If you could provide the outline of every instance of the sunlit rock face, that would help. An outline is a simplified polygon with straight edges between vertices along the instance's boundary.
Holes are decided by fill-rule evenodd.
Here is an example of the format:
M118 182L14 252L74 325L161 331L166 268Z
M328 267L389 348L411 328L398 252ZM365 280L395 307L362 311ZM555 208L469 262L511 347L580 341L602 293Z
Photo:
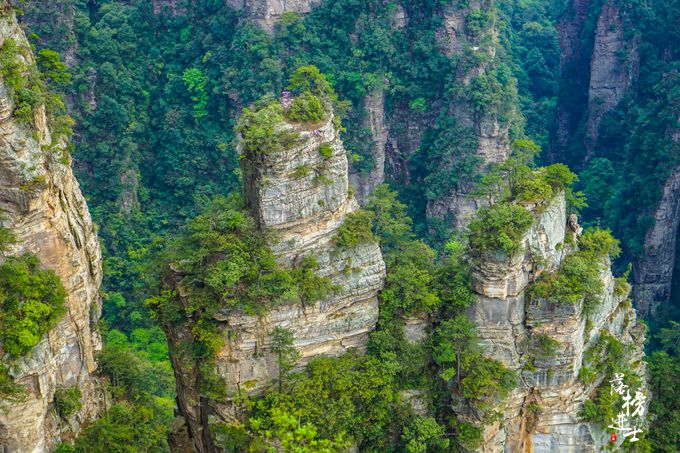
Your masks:
M592 396L605 377L601 375L586 386L578 379L586 351L595 345L604 331L632 349L627 359L640 376L644 375L643 350L644 328L637 324L635 311L623 295L616 295L609 263L605 263L600 270L603 287L600 304L588 314L582 302L571 304L527 299L526 290L539 274L556 270L565 256L575 251L580 229L574 216L567 217L564 196L559 196L544 212L535 212L536 222L523 239L523 252L513 258L502 256L488 256L478 261L473 270L473 286L478 298L470 313L478 327L481 341L489 356L502 362L506 367L520 373L519 385L498 409L503 414L502 421L485 428L482 452L536 452L547 453L570 452L600 452L608 440L607 434L581 420L579 413L585 401ZM545 335L557 341L557 353L549 357L535 357L528 348L533 339ZM536 417L529 408L530 403L540 408L540 416Z
M6 412L0 411L0 452L39 452L52 450L62 436L74 436L83 424L93 419L100 410L103 399L97 380L92 376L96 369L94 354L100 347L100 338L94 327L100 315L101 252L87 206L69 165L64 143L53 143L44 109L38 109L30 122L19 122L13 115L14 103L5 84L0 81L0 209L2 226L11 230L17 239L5 255L17 256L26 253L35 254L44 266L55 271L67 292L67 313L26 357L9 361L11 375L30 390L27 402L8 407ZM62 386L69 387L79 385L82 392L82 409L67 422L57 420L52 406L55 389ZM0 19L0 45L10 38L26 51L20 58L32 64L30 47L23 32L8 9L9 3L3 1Z
M296 303L272 308L259 317L236 312L225 312L215 316L227 341L216 357L217 372L231 393L237 390L258 394L278 377L277 358L270 348L272 330L277 327L287 328L294 334L294 346L300 353L299 368L317 356L339 356L354 348L364 351L370 334L377 324L379 312L377 294L384 282L385 267L379 247L374 241L349 249L338 249L333 239L347 216L360 207L349 190L346 152L331 116L321 124L310 127L286 122L283 127L298 133L299 138L294 145L281 151L255 155L242 150L242 166L247 204L261 230L270 232L274 238L270 244L281 265L292 268L306 256L313 256L319 265L316 274L330 278L336 290L322 300L306 306ZM195 370L183 370L182 365L173 357L177 379L179 411L185 422L171 440L174 445L192 445L198 452L211 451L210 424L233 420L239 410L231 401L219 402L201 398L196 388ZM190 332L179 329L168 333L172 351L179 348L182 342L190 337ZM329 156L319 153L320 145L328 145L332 151Z

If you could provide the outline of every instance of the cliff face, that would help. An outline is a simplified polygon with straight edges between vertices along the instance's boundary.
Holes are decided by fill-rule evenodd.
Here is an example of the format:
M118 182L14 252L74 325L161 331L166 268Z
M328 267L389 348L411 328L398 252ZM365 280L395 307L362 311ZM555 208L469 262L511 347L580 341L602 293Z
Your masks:
M569 236L577 240L580 230L574 215L567 219L564 198L560 197L542 213L537 213L535 224L523 239L524 252L513 259L483 258L473 270L473 283L477 298L471 314L479 329L480 337L490 356L520 374L519 385L497 410L503 414L502 421L485 428L484 443L479 452L600 452L608 440L607 434L580 419L579 413L585 401L593 397L605 377L601 373L588 383L579 380L579 373L586 364L587 351L591 351L604 334L612 335L631 349L627 359L637 375L644 375L644 366L640 361L643 355L644 329L636 323L636 313L625 300L626 296L616 292L608 261L599 269L603 288L597 306L588 312L583 303L553 302L528 298L527 289L539 274L555 271L566 256L576 251ZM547 336L556 341L554 355L537 357L531 345ZM536 415L529 405L540 408L540 415Z
M385 94L383 90L375 90L367 95L364 100L364 108L366 113L365 124L364 126L371 131L371 139L373 143L373 148L374 168L367 174L362 174L358 172L350 170L350 181L352 185L356 190L356 197L362 204L375 187L385 181L385 174L386 148L387 145L388 135L385 114Z
M9 362L10 373L18 383L24 384L30 393L26 403L9 406L7 412L0 411L0 450L8 452L38 452L50 450L62 436L71 436L78 431L81 425L96 416L100 408L101 394L93 374L96 369L94 354L100 347L100 337L94 329L100 313L101 252L85 201L69 165L64 163L65 145L52 142L44 109L40 107L29 122L22 122L13 116L14 101L4 81L0 85L0 210L3 214L2 226L11 230L17 238L6 254L16 256L26 253L35 254L44 266L55 271L67 292L67 313L27 356ZM68 423L58 422L52 406L55 389L61 386L71 387L77 385L81 388L83 408ZM12 15L7 12L0 19L0 45L10 38L28 52L18 58L32 64L28 42Z
M509 138L510 120L514 113L508 109L508 99L501 99L500 102L487 103L483 106L475 105L467 96L466 92L476 89L472 85L482 80L488 81L494 78L493 72L497 65L498 30L495 21L495 10L492 2L479 0L469 2L468 7L448 6L443 11L443 24L438 37L448 57L456 57L465 62L458 65L455 80L457 95L450 100L449 113L455 119L458 126L471 130L477 142L476 148L471 151L478 157L480 170L492 163L504 162L510 154ZM469 174L462 178L455 191L445 198L429 202L427 208L428 217L446 218L451 217L455 228L460 230L466 227L479 207L479 201L468 196L474 187ZM483 30L472 31L470 23L480 16L486 18ZM511 93L503 93L503 97L512 98ZM451 162L443 162L442 165L451 165ZM471 65L470 60L479 62ZM514 110L514 104L509 109ZM505 120L501 121L503 115Z
M551 151L554 160L563 160L567 157L579 160L589 159L597 143L600 125L604 115L614 109L624 96L633 86L638 76L639 68L639 37L632 34L628 36L625 30L621 8L612 1L607 1L597 10L590 0L573 0L557 27L561 51L561 75L563 86L556 110L556 128ZM582 124L586 133L582 137L585 154L577 156L568 156L570 141L575 136L579 137L578 129ZM589 14L596 14L597 24L594 30L588 27ZM587 65L591 71L582 71Z
M598 20L591 60L590 83L588 97L588 110L587 133L585 143L587 152L591 153L597 142L600 123L605 113L612 110L629 90L637 77L639 66L639 58L638 54L639 38L626 38L620 8L607 1L602 8Z
M333 238L347 216L358 209L358 203L348 191L348 164L345 150L331 118L312 130L298 124L285 123L284 128L297 132L300 138L293 146L282 151L255 155L243 150L244 187L249 207L260 229L274 232L276 240L270 244L281 265L291 267L307 256L313 256L318 262L317 275L331 279L336 289L332 294L310 305L290 304L270 309L260 317L231 312L220 313L216 317L227 344L216 354L217 372L231 393L239 389L253 395L259 393L277 377L278 367L275 354L271 350L271 334L275 327L287 328L294 336L293 346L300 354L299 368L312 358L323 355L338 356L353 348L365 349L369 333L377 325L379 311L377 295L383 284L385 268L378 245L372 242L362 244L350 249L337 249ZM176 372L179 410L186 422L185 432L173 441L176 445L182 442L192 444L198 452L211 451L209 423L232 420L238 411L232 401L222 403L201 398L195 387L193 371L184 372L174 358ZM171 350L178 350L179 345L188 333L176 331L169 334ZM319 152L321 145L329 145L332 153L323 155Z
M307 13L315 6L322 2L320 0L227 0L227 5L238 11L242 11L245 17L253 20L262 28L270 32L273 30L281 15L286 12Z
M665 183L661 200L654 214L654 223L651 229L646 233L643 252L635 266L633 294L637 309L642 316L653 315L658 307L668 302L671 295L671 291L677 246L677 236L680 225L680 168L676 167ZM680 145L680 132L673 136L673 142Z

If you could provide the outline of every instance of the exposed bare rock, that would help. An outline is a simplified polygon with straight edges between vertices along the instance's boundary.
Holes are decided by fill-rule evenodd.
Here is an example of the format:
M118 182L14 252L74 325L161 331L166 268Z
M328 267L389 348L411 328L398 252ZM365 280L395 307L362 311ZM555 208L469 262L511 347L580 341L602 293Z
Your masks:
M528 452L555 453L567 451L592 452L601 451L608 438L599 429L582 421L578 415L581 407L605 376L598 376L592 384L585 385L578 380L585 352L597 342L602 332L606 332L633 348L629 359L640 376L644 375L641 326L636 325L636 314L624 297L614 292L614 280L607 262L601 269L603 288L600 304L587 315L582 304L555 303L543 300L528 300L524 291L539 273L555 271L565 255L574 250L564 242L566 235L579 234L580 229L572 218L566 219L564 197L559 197L543 213L537 214L536 223L524 237L524 253L510 259L499 256L483 258L474 268L473 278L477 301L470 313L478 327L481 341L490 356L502 362L508 368L521 373L520 383L498 410L504 414L503 422L485 427L482 452ZM527 347L536 335L546 335L557 341L557 353L550 357L534 357ZM531 414L527 407L533 403L542 409L540 417Z
M643 317L655 312L657 307L667 302L670 297L677 243L677 232L680 225L680 166L671 175L664 186L662 198L654 215L654 225L646 234L643 253L636 264L635 271L634 297L637 309Z
M0 450L8 452L39 452L51 450L62 435L71 435L96 416L101 408L101 392L93 374L96 369L94 354L100 347L100 337L94 328L100 313L101 252L87 206L69 165L64 144L52 142L44 109L40 108L31 122L23 123L12 116L14 104L4 83L0 84L0 211L4 215L3 226L12 230L17 242L10 247L9 255L36 254L44 266L55 271L67 291L67 313L28 355L10 362L12 377L29 388L29 399L24 403L8 407L8 412L0 411ZM68 425L59 422L51 407L56 387L80 385L83 396L83 408ZM0 43L12 38L21 47L29 49L28 42L12 15L0 17Z
M611 2L607 2L603 6L598 21L591 61L590 85L589 90L587 134L585 144L589 154L597 142L599 126L604 115L615 107L636 80L639 69L639 58L638 54L639 38L626 38L620 8Z
M384 182L385 178L385 152L388 135L385 119L384 91L380 90L376 90L365 97L364 102L364 108L366 112L366 122L365 127L371 131L371 139L373 143L373 149L374 167L368 174L364 174L354 171L350 172L350 182L356 190L355 194L359 202L363 204L369 195L376 186Z
M278 375L276 356L270 349L271 333L276 326L288 329L294 334L294 346L301 354L300 368L310 359L323 355L334 356L343 354L352 348L364 349L379 317L377 293L383 286L385 267L378 245L372 242L349 249L338 249L334 242L334 236L348 214L358 209L358 204L348 191L348 164L345 151L331 117L322 124L311 129L300 125L287 124L283 126L299 133L299 142L284 151L254 155L244 151L242 162L244 169L244 187L249 207L260 228L275 232L277 242L270 244L283 266L292 266L305 256L313 255L319 264L318 275L330 278L337 290L323 300L306 306L291 304L273 308L258 317L235 312L224 312L215 316L227 342L217 356L217 372L231 392L239 390L252 394L261 393ZM187 421L187 434L198 452L210 451L209 423L230 420L238 414L238 408L231 402L222 403L201 398L195 387L195 370L183 370L177 357L173 357L178 381L178 402L180 414ZM178 329L169 333L171 351L179 352L181 342L190 338L190 331ZM333 154L324 157L318 150L322 144L330 145ZM301 166L310 170L305 176L297 177L296 172ZM183 443L187 441L178 427L176 432Z
M172 15L177 15L184 14L185 10L184 6L187 2L184 0L153 0L153 6L154 14L159 14L163 12L168 12Z
M227 5L236 10L243 11L244 16L248 19L253 20L261 27L267 31L272 32L281 15L286 12L307 13L315 6L321 3L321 0L227 0Z

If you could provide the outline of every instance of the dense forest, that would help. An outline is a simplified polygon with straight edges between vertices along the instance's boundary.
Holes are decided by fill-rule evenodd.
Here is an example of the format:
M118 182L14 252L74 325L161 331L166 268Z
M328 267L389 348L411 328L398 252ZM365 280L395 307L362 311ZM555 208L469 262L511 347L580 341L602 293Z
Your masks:
M630 308L629 291L646 330L644 377L636 375L633 348L606 332L584 354L579 381L596 389L578 416L605 431L620 408L609 396L608 383L619 372L646 383L651 402L641 441L623 444L621 452L678 452L680 446L680 263L674 225L667 293L649 302L639 285L655 274L647 242L658 221L657 208L675 195L663 212L680 211L680 184L671 185L680 165L680 3L676 0L398 0L323 0L306 13L285 12L267 27L248 11L221 0L31 0L15 5L35 55L53 125L53 133L70 136L69 156L97 228L103 251L103 313L97 327L104 344L96 360L112 402L103 416L57 446L57 452L177 452L178 367L195 374L200 400L231 401L240 415L210 425L211 442L223 451L335 452L353 448L369 452L438 452L477 451L489 440L486 430L501 423L500 405L527 375L551 364L559 344L535 324L525 347L531 357L519 372L488 356L472 313L479 291L474 282L484 260L516 256L529 230L562 199L568 215L578 215L584 232L559 238L568 254L553 271L534 275L525 295L529 304L547 300L581 305L591 326L602 306L602 274L612 266L614 295ZM301 139L276 129L285 123L321 126L326 121L338 130L350 167L350 199L355 191L362 207L348 214L332 239L337 257L377 243L387 270L379 295L379 317L364 350L302 360L291 329L275 327L271 341L277 371L273 383L254 397L246 388L228 389L216 371L225 339L216 320L235 312L256 316L292 301L305 307L340 291L330 278L318 275L323 259L312 255L288 267L277 261L277 247L261 226L248 190L254 166ZM19 279L38 281L55 305L32 344L21 346L9 328L14 318L0 317L2 349L12 355L34 345L63 311L63 289L28 256L0 263L0 296L12 292ZM64 420L81 408L77 392L63 390L53 401ZM13 48L0 47L2 79L8 79ZM427 320L426 331L417 343L410 340L412 320ZM0 364L0 396L14 392L5 366ZM543 409L527 399L523 414L538 420ZM320 162L335 160L336 147L320 145ZM304 180L313 169L300 165L289 179ZM333 188L331 178L319 173L313 183ZM351 258L343 271L349 280L354 272ZM376 110L382 111L382 127L375 129ZM472 216L463 207L475 199Z

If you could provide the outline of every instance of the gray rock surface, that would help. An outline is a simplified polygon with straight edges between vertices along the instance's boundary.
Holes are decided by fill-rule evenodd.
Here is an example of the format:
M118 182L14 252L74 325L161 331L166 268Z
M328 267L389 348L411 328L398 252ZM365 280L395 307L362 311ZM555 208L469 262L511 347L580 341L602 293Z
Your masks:
M664 186L662 198L654 214L654 224L645 237L644 250L635 267L633 292L637 310L643 316L653 314L660 305L667 303L670 297L677 244L677 234L680 223L680 167L674 170Z
M234 9L241 11L247 19L254 20L259 26L268 31L272 32L281 15L286 12L307 13L315 6L321 3L321 0L226 0L227 4Z
M242 313L227 312L216 315L227 342L217 356L217 371L232 395L238 390L258 394L278 377L278 367L275 354L270 350L271 335L275 326L289 329L294 335L294 346L300 354L299 368L316 356L339 356L352 348L365 349L369 334L377 325L379 310L377 295L384 282L385 267L379 247L372 241L350 249L338 249L334 242L334 236L348 214L358 209L358 203L348 190L348 164L345 150L331 118L313 127L288 123L284 126L299 133L300 140L287 150L256 156L246 153L241 157L244 168L244 187L250 209L262 229L273 232L277 240L270 245L283 266L292 266L304 256L313 255L319 264L318 275L330 278L337 290L327 297L309 305L289 304L271 309L261 316L249 316ZM196 370L182 370L178 360L173 358L177 372L179 412L186 424L177 429L177 443L187 444L187 435L198 452L211 451L208 416L212 422L229 421L238 416L239 409L233 401L219 402L201 398L195 387ZM171 350L178 351L178 345L191 334L185 330L178 330L170 333ZM322 144L329 144L333 152L330 157L323 157L318 150ZM301 165L309 169L305 177L294 176Z
M639 39L626 37L620 8L609 0L603 5L598 20L591 62L590 83L588 101L588 112L587 133L585 143L588 153L592 152L597 142L601 120L605 114L613 109L628 91L636 79L639 69L639 57L638 53Z
M631 347L630 361L640 375L644 375L644 364L640 363L644 339L634 311L624 297L614 294L614 281L608 263L602 266L601 275L604 289L601 296L601 303L588 315L584 310L583 303L563 304L539 300L529 301L525 294L526 287L540 274L556 270L565 256L574 249L563 242L566 235L579 235L580 229L573 219L567 219L564 199L561 195L542 213L536 215L537 221L524 238L524 253L510 259L501 256L484 258L474 268L472 281L478 299L470 314L478 327L481 342L490 356L500 361L508 368L521 374L520 384L497 410L504 414L502 422L486 427L481 452L547 452L600 452L607 440L605 434L595 427L581 421L578 415L581 407L605 376L599 376L591 385L584 385L578 379L585 351L597 342L601 331L605 331ZM536 335L546 335L557 341L557 353L550 357L538 357L528 349ZM539 404L541 415L537 418L527 410L528 404Z

